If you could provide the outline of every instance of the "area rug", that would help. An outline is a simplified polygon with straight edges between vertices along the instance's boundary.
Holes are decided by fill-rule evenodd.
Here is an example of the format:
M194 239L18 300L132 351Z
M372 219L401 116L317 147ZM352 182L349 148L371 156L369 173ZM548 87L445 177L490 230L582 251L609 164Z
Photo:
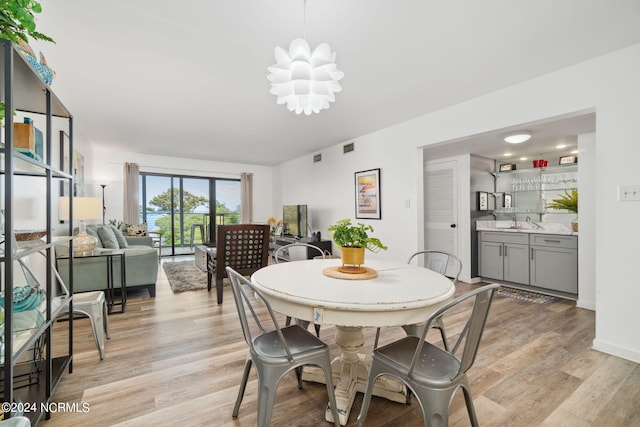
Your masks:
M517 300L524 301L537 304L548 304L558 300L558 298L551 296L533 292L502 286L496 290L496 294L500 296L512 298Z
M194 261L182 261L178 262L165 262L162 264L171 288L174 293L178 293L187 291L205 289L207 288L207 273L196 267Z

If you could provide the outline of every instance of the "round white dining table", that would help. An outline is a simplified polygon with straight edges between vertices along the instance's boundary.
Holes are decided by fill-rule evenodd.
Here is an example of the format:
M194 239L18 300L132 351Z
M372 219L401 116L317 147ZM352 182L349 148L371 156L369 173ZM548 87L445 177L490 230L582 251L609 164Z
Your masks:
M252 274L252 282L269 302L273 310L298 319L320 324L336 325L335 340L342 354L333 361L332 366L338 410L341 424L346 424L357 392L363 392L366 386L368 374L367 356L360 353L364 345L363 327L399 326L424 322L430 314L453 298L455 287L451 280L440 274L424 268L400 262L377 260L367 260L365 266L377 271L377 277L363 280L349 280L330 277L322 272L327 268L341 265L341 259L325 259L278 263L263 268ZM406 389L396 381L383 380L376 383L374 394L399 402L406 402ZM324 378L320 370L305 368L304 380L323 382ZM332 421L331 411L326 412L327 421Z

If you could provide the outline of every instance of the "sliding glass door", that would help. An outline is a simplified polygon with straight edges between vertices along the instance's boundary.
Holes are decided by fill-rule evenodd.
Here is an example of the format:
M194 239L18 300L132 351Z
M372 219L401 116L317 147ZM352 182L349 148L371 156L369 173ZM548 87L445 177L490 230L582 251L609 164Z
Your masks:
M196 245L204 244L215 245L216 225L221 224L239 223L241 210L240 201L240 180L141 173L141 221L147 223L149 231L159 232L162 237L163 255L177 255L193 253Z

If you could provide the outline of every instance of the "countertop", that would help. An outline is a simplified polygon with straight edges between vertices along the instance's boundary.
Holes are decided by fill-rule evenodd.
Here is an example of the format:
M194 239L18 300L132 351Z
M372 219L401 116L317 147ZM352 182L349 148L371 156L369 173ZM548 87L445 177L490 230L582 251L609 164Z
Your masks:
M517 221L517 226L514 227L514 221L476 221L476 231L487 231L506 232L517 233L540 234L573 235L577 236L579 232L573 232L570 223L533 222ZM537 224L540 228L536 227Z

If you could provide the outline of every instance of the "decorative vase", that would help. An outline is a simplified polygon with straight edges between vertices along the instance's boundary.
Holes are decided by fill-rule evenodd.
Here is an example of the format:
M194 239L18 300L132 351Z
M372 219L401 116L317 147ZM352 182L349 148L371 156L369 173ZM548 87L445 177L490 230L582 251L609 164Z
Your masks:
M345 273L350 273L354 274L366 272L366 269L362 266L364 263L364 252L365 248L351 247L341 247L342 261L342 266L338 268L338 271Z
M572 221L571 223L572 231L574 232L578 232L578 222L576 221Z

